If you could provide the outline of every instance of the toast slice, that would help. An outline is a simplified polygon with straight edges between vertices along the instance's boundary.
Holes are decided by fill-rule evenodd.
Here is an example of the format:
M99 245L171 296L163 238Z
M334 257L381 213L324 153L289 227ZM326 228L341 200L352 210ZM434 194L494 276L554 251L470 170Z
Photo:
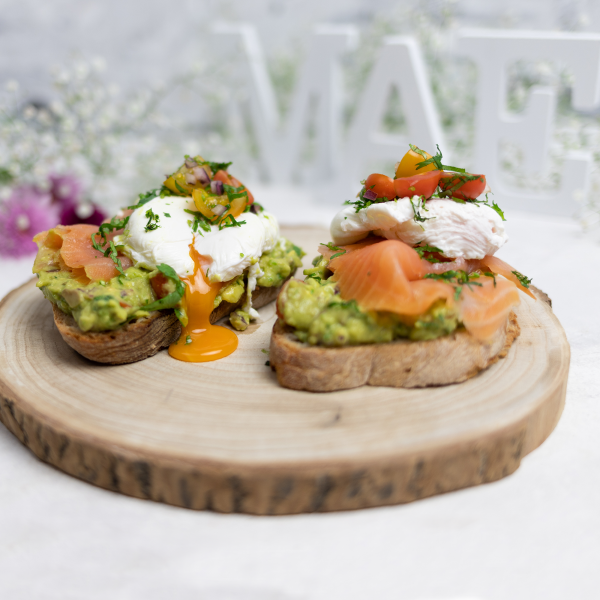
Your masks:
M336 348L313 346L298 341L290 329L279 319L274 325L270 348L270 366L276 372L279 384L287 388L317 392L329 392L367 385L412 388L445 385L464 381L504 357L521 331L515 313L511 312L504 327L498 331L490 341L481 342L464 330L429 341L396 340L388 343Z
M178 339L181 333L181 325L172 310L154 311L147 317L134 320L116 330L104 332L81 332L73 317L63 312L53 303L54 320L58 330L65 342L78 353L92 361L114 365L131 363L139 361L154 355L163 348L167 347ZM281 287L257 287L252 294L252 304L254 308L260 308L275 300ZM210 314L211 324L228 315L243 304L246 297L245 293L236 304L224 301Z

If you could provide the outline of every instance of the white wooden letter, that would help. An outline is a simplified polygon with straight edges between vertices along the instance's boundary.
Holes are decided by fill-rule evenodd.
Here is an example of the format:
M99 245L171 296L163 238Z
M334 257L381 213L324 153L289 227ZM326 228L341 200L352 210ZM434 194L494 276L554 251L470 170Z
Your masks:
M335 178L339 170L340 162L342 103L342 86L340 70L341 56L351 47L357 36L355 28L342 26L317 26L295 90L287 126L281 127L275 96L260 43L255 28L247 25L222 24L215 28L215 34L235 36L241 44L246 63L242 65L242 74L246 73L246 81L249 89L251 115L264 170L271 182L290 182L294 175L299 175L302 181ZM316 122L317 151L313 161L301 175L297 173L312 101L316 102Z
M444 145L443 134L427 76L427 70L418 44L415 39L407 37L391 37L386 39L376 63L371 72L350 130L346 146L346 159L348 166L348 175L357 182L363 175L364 163L368 160L388 160L399 161L408 149L408 144L412 143L431 153L435 153L437 143L444 153L444 159L448 161L449 153ZM402 106L407 124L408 136L392 135L381 132L380 127L386 107L386 103L392 87L396 87L400 94Z
M463 30L459 36L458 51L475 62L478 68L478 81L473 172L485 174L494 194L503 207L516 208L571 217L576 211L575 197L578 192L584 196L589 191L592 157L586 152L573 152L566 154L560 189L553 194L511 189L500 180L499 147L501 141L517 143L524 153L524 169L532 171L541 171L547 159L553 131L556 101L556 93L554 89L537 87L532 90L528 103L522 115L510 114L506 108L507 84L507 68L510 63L519 60L549 60L566 64L574 76L572 100L575 109L591 111L600 101L600 35L551 32L484 30Z

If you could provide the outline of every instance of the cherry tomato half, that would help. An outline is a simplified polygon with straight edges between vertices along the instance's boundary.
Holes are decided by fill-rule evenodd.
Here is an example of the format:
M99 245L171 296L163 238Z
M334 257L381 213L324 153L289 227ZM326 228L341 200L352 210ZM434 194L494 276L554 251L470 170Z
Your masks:
M435 191L439 183L442 172L438 170L434 170L409 177L398 178L394 180L395 195L400 198L415 196L413 195L423 196L427 199L431 197Z
M444 172L441 177L439 185L443 192L450 196L464 200L473 200L482 194L486 186L486 179L484 175L480 175L464 174ZM476 177L476 179L468 180L472 177Z
M365 182L365 186L366 190L372 190L380 198L387 197L390 201L396 197L394 186L394 181L389 177L382 174L375 173L370 175Z

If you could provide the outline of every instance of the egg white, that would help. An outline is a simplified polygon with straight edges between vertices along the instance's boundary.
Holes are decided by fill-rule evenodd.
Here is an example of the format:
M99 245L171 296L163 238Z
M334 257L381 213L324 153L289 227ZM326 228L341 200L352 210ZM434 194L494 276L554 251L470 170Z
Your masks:
M272 250L280 238L279 227L274 216L266 212L259 214L245 213L236 220L246 222L239 227L225 227L219 231L218 226L213 225L210 232L203 231L193 232L191 225L195 217L184 210L197 211L192 198L173 196L157 197L132 212L127 226L122 235L115 237L115 243L123 246L123 252L132 259L134 266L153 269L162 262L172 267L180 277L187 277L193 274L194 262L189 254L192 243L199 254L211 258L212 262L207 267L207 274L210 281L229 281L240 275L244 270L257 262L263 253ZM145 215L149 209L159 217L158 228L146 231L148 219Z
M329 229L334 243L340 245L353 244L363 239L372 231L377 235L390 239L397 239L413 245L423 242L441 249L447 258L481 259L486 255L493 255L508 239L501 217L491 208L485 205L470 203L459 203L445 199L433 199L426 202L425 210L419 206L420 198L416 196L412 198L404 198L386 202L373 204L357 212L353 206L344 207L334 218ZM416 221L413 205L417 208L424 221Z

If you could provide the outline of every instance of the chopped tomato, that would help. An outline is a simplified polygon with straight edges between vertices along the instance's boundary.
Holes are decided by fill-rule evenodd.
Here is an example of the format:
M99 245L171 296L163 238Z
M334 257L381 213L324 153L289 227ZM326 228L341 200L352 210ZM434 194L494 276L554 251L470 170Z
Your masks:
M404 156L398 164L396 168L395 177L400 178L408 177L426 172L435 170L437 167L433 163L419 169L417 169L416 165L425 160L431 158L431 155L424 151L426 158L415 152L411 148Z
M473 200L482 194L486 186L486 179L484 175L478 175L444 172L441 177L439 184L441 189L446 195L464 200Z
M232 181L230 176L227 172L223 170L220 170L214 175L213 180L220 181L228 185L232 185Z
M150 279L151 286L157 297L157 298L161 299L168 295L172 291L173 291L170 287L170 283L168 279L162 272L159 272Z
M439 183L442 172L438 170L434 170L409 177L398 178L394 180L395 195L400 198L409 197L416 195L423 196L427 199L431 197L435 191Z
M236 178L223 170L220 170L214 175L213 180L221 181L225 184L230 185L237 188L242 187L242 192L245 191L248 195L248 200L247 204L250 205L254 203L254 198L250 191Z
M248 195L248 200L247 204L250 205L254 203L254 198L251 192L236 178L232 176L230 176L232 184L235 187L243 187L242 191L246 191Z
M375 173L370 175L365 182L365 189L373 191L377 196L379 198L387 197L390 201L396 197L394 186L394 181L389 177L382 174Z

